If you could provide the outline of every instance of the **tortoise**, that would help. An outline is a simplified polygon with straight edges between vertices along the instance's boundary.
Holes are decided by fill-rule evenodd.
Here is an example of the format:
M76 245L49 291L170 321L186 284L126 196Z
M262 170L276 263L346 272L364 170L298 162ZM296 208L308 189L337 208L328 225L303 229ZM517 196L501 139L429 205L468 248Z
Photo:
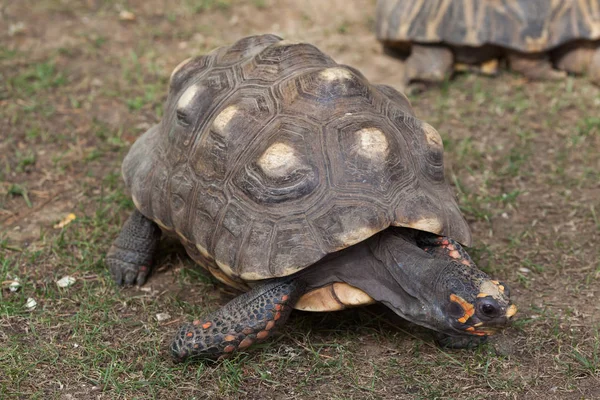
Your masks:
M478 1L456 0L378 0L376 15L376 35L388 53L403 58L405 62L404 84L414 81L434 82L445 80L455 70L475 69L485 74L496 74L500 59L505 59L510 69L534 80L557 80L566 77L566 73L587 74L592 82L600 85L600 0L482 0Z
M122 175L136 207L106 255L106 263L119 286L145 283L162 232L176 236L194 260L222 282L243 292L216 312L181 326L170 348L176 360L223 357L272 336L274 330L284 324L293 308L308 311L333 311L380 301L404 318L441 333L440 343L459 347L467 339L483 338L508 325L516 310L506 285L494 280L478 269L463 247L471 243L471 232L444 178L442 139L434 128L416 117L407 98L390 86L370 84L358 70L338 63L311 44L290 42L270 34L248 37L199 57L184 60L172 73L163 119L135 141L122 163Z

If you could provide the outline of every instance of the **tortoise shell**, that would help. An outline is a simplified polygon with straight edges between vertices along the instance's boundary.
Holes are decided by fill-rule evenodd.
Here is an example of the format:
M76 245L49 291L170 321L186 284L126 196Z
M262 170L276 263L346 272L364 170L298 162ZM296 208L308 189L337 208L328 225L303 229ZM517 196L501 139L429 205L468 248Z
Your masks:
M378 39L389 42L447 43L458 46L471 46L496 45L523 52L542 52L575 40L600 40L600 0L409 0L378 0L377 7L376 29Z
M442 139L434 128L416 117L406 97L390 87L370 84L362 74L353 68L338 64L311 44L286 42L273 35L247 37L232 45L183 62L173 71L163 119L135 142L123 163L123 176L137 208L165 230L176 233L192 257L225 283L240 287L247 281L290 275L314 263L326 255L360 242L391 225L409 227L451 237L467 245L471 242L470 231L444 178Z

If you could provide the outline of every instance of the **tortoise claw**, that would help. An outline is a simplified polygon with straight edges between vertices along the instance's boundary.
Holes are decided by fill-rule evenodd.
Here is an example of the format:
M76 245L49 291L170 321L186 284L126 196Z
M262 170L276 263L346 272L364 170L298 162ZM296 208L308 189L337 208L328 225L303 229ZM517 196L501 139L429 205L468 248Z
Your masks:
M151 265L153 255L157 246L161 234L160 229L156 224L143 216L140 212L136 210L125 223L121 232L108 251L106 258L106 263L117 285L140 285L144 284L150 271L149 265Z

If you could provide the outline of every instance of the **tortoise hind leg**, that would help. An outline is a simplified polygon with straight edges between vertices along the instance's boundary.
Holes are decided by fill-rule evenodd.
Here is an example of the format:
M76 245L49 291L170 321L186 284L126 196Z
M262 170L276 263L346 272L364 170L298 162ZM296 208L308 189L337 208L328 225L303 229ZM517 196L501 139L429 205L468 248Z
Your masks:
M510 68L514 71L519 73L532 80L560 80L566 78L567 74L563 71L559 71L554 69L548 56L535 54L534 55L511 52L507 56Z
M407 81L442 82L450 76L453 70L454 57L452 51L448 48L444 46L428 45L423 45L413 44L411 50L411 54L406 60L406 67Z
M600 42L578 42L568 46L563 46L553 53L553 57L557 68L575 74L587 74L593 83L600 84Z
M304 292L304 284L298 280L287 279L272 281L256 286L252 290L237 297L215 312L190 324L186 324L181 327L171 345L171 352L176 361L183 361L188 358L195 359L216 359L247 347L254 343L264 340L271 335L274 330L285 323L291 312L293 305Z
M106 256L105 262L109 268L114 279L118 285L132 285L136 283L141 286L145 282L150 270L153 256L157 247L161 235L161 231L157 224L144 216L136 209L125 223L119 235L113 243Z

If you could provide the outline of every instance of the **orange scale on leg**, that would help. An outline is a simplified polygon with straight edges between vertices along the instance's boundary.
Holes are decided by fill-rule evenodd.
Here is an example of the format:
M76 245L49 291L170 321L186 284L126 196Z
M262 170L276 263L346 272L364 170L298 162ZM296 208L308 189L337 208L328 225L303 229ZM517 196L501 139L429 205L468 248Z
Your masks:
M257 338L260 340L265 339L267 336L268 338L269 332L267 331L261 331L257 334Z
M268 322L265 328L266 331L270 330L274 327L275 323L276 322L272 320Z
M240 349L244 349L250 346L253 342L253 341L251 338L247 337L241 341L238 347Z
M229 345L225 347L223 351L226 353L230 353L234 351L237 348L233 345Z

